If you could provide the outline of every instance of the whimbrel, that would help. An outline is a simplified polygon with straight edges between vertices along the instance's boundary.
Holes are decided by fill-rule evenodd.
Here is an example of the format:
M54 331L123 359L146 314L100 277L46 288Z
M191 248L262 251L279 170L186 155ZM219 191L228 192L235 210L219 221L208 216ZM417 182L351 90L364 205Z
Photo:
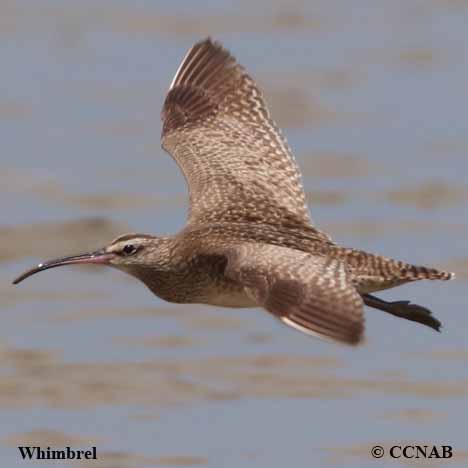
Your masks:
M298 167L285 140L272 119L264 99L256 84L241 65L219 43L206 39L193 46L185 56L170 86L162 111L162 147L175 159L187 181L190 197L188 220L184 229L176 235L167 237L139 234L128 234L118 237L105 247L90 253L57 259L42 263L18 277L15 284L40 271L69 264L102 264L112 266L141 280L154 294L167 301L178 303L197 303L231 307L262 307L286 324L308 334L349 344L357 344L362 340L364 329L363 306L366 305L439 330L441 324L426 308L406 301L386 302L370 293L422 279L451 280L452 273L410 264L336 244L330 236L313 225L309 213Z

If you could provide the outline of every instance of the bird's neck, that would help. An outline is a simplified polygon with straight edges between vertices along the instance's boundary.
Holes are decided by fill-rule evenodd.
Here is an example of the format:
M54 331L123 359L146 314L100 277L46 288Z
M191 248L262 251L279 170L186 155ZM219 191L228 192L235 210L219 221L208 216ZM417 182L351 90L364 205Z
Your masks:
M175 237L158 237L151 249L146 258L146 262L135 266L128 272L140 280L157 296L169 302L186 302L184 290L188 287L186 280L189 267L186 260L181 254Z

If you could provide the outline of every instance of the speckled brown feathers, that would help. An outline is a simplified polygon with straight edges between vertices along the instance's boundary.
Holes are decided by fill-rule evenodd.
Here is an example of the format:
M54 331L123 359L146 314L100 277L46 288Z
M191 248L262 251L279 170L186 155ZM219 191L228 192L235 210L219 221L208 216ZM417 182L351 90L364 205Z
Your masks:
M336 245L329 236L312 225L307 208L299 170L287 144L271 117L264 99L252 78L220 44L207 39L192 47L182 62L171 84L162 112L163 123L162 144L179 165L187 181L191 196L187 227L174 238L175 250L187 271L183 300L241 307L250 303L262 306L285 323L304 332L351 344L359 343L363 335L363 299L372 307L437 328L441 323L428 315L428 310L405 301L389 304L367 293L422 279L451 279L451 274ZM212 285L200 287L202 277Z
M200 224L212 222L239 222L299 225L311 225L298 167L287 144L271 118L263 97L252 79L225 49L208 39L195 45L188 53L181 65L170 87L163 109L163 126L162 145L175 159L186 177L190 193L190 205L189 224ZM316 238L329 241L327 235L316 230Z
M152 292L167 301L179 303L199 303L230 307L263 307L282 322L305 333L349 344L357 344L362 340L364 331L363 304L385 311L395 316L418 322L438 330L441 323L425 308L405 301L387 302L369 294L420 279L451 279L452 274L337 245L330 237L312 224L307 208L299 170L288 146L271 117L263 97L251 77L220 44L207 39L194 45L186 55L170 86L162 112L163 125L162 144L179 165L187 181L190 197L188 223L177 235L164 237L141 234L128 234L117 238L106 247L90 253L45 262L19 276L15 284L40 271L60 266L81 263L106 264L132 275L145 283Z
M276 316L284 323L303 332L325 338L329 338L350 344L357 344L361 339L364 331L363 300L352 285L351 276L346 269L345 263L335 259L313 255L288 248L269 245L245 244L230 248L225 252L228 259L225 274L244 286L249 294L257 303Z

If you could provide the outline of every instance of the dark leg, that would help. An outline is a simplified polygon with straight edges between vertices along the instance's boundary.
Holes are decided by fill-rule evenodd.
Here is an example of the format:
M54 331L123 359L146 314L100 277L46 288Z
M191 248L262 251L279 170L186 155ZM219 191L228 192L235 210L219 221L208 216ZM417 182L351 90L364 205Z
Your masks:
M369 294L362 295L365 305L387 312L395 316L420 323L430 327L437 331L440 331L441 322L431 315L431 311L426 308L415 304L411 304L410 301L402 301L388 302L378 298Z

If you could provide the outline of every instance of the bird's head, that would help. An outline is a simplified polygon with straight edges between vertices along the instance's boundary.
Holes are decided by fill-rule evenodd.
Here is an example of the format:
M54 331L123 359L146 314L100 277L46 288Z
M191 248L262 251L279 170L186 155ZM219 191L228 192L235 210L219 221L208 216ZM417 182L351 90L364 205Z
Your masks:
M25 272L14 280L12 284L17 284L32 275L45 270L62 266L76 264L98 264L111 266L124 271L135 276L140 277L139 272L143 269L156 267L160 261L167 253L167 238L163 238L142 234L126 234L115 239L105 247L92 252L55 259L44 262Z

